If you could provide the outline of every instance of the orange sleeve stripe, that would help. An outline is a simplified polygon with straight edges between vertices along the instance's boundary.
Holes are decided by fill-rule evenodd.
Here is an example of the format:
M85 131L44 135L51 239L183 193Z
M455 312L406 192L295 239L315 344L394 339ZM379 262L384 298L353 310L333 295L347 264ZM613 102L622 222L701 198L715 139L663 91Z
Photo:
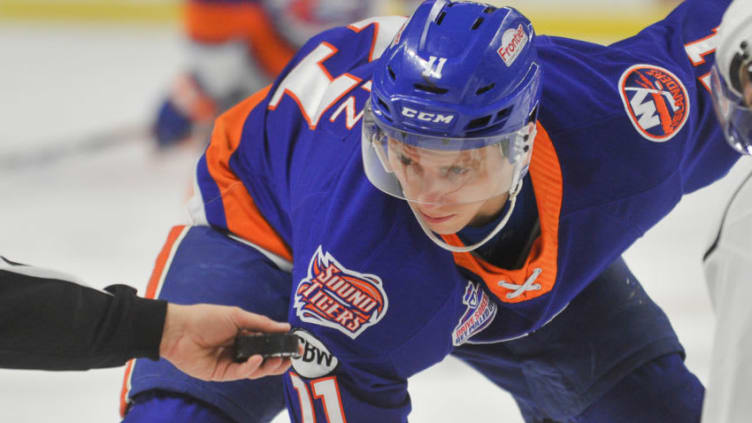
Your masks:
M270 87L266 88L248 98L224 114L216 121L210 144L206 152L206 161L209 173L216 184L221 195L228 230L234 234L254 244L291 262L292 258L291 250L266 220L257 208L253 199L243 184L232 171L229 163L230 159L239 146L245 121L247 117L251 112L268 94Z
M277 76L293 56L295 51L273 26L270 18L261 5L254 3L231 3L227 4L190 1L185 8L185 23L186 31L193 40L216 43L237 39L245 40L251 50L255 53L255 57L270 77Z
M177 239L180 238L186 229L186 226L174 226L170 231L166 242L159 254L156 261L146 289L145 298L156 298L161 282L164 278L164 274L168 269L168 265L174 249Z

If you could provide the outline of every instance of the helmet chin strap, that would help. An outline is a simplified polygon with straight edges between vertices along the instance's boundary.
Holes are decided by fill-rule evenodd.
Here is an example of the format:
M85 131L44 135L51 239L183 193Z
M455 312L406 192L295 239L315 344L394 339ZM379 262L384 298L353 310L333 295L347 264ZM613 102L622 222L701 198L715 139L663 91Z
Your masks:
M408 203L421 228L428 237L436 244L442 248L449 251L459 253L470 252L482 246L496 236L506 225L514 209L516 202L516 198L522 188L523 178L520 178L518 182L510 193L508 201L510 202L508 209L501 221L497 225L484 239L473 245L461 247L451 245L445 242L430 230L413 206L408 200Z

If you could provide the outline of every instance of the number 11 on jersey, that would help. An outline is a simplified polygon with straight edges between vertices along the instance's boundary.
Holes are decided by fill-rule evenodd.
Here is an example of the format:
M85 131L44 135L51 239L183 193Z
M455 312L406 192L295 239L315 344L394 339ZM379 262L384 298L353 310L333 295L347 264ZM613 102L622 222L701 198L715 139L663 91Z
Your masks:
M314 401L320 400L323 406L327 423L347 423L344 413L339 388L335 376L327 377L311 380L308 384L294 372L290 372L289 374L293 387L297 393L301 412L301 423L316 423L315 409L315 405ZM311 389L308 388L309 384Z

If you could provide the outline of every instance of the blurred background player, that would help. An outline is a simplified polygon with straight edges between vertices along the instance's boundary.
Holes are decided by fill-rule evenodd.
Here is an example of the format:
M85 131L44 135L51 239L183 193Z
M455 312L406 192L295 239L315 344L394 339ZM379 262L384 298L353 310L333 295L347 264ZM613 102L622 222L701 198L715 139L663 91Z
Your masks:
M705 269L709 290L717 318L713 354L703 413L703 423L723 422L728 423L748 422L752 413L752 402L748 401L752 393L752 368L749 363L752 352L752 310L749 304L752 294L752 174L741 185L728 205L717 238L705 256ZM727 11L718 30L716 60L711 79L713 97L717 113L727 139L736 150L745 155L752 155L752 4L747 0L736 0Z
M240 100L271 82L292 57L296 50L311 37L326 29L355 22L371 16L387 14L409 14L418 1L414 0L188 0L185 5L184 16L185 31L188 39L187 66L183 73L176 77L169 93L159 110L152 129L159 147L167 147L189 137L195 129L202 142L208 134L208 128L216 116Z

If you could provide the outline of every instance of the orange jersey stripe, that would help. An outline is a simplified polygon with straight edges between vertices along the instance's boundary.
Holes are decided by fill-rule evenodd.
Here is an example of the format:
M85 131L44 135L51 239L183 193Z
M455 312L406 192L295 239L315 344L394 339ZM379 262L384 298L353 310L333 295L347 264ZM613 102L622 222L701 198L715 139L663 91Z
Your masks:
M536 137L530 167L530 174L535 192L541 229L541 235L534 243L525 264L518 270L507 270L495 266L470 253L453 253L456 264L482 277L489 290L503 302L514 303L526 301L543 295L551 290L556 282L558 250L558 231L563 189L563 181L558 157L546 130L538 123ZM498 285L499 281L503 280L519 286L523 285L537 267L543 270L534 282L541 285L541 289L524 291L519 296L507 297L514 290ZM449 245L462 246L462 242L456 234L441 236Z
M193 40L204 42L216 43L239 39L245 40L257 60L270 77L276 76L284 67L294 55L295 50L287 41L282 38L273 26L270 18L261 5L254 3L232 3L228 4L191 1L185 7L185 23L186 31Z
M205 155L208 169L220 192L228 229L232 233L254 244L291 262L292 258L291 250L261 214L246 188L230 168L229 160L238 147L241 139L243 126L247 117L256 106L263 100L271 87L267 87L261 91L248 98L224 114L216 121L210 144Z
M145 298L157 298L163 280L168 270L176 249L185 234L188 232L189 228L183 225L172 227L169 233L166 241L156 260L155 265L146 288ZM126 364L125 372L120 395L120 407L119 409L121 417L124 417L128 406L127 399L130 388L130 380L135 360L131 360Z
M187 227L183 225L173 227L170 231L166 242L159 254L156 261L155 266L150 277L146 290L145 298L156 298L162 281L163 280L174 252L174 248L177 240L187 231Z

